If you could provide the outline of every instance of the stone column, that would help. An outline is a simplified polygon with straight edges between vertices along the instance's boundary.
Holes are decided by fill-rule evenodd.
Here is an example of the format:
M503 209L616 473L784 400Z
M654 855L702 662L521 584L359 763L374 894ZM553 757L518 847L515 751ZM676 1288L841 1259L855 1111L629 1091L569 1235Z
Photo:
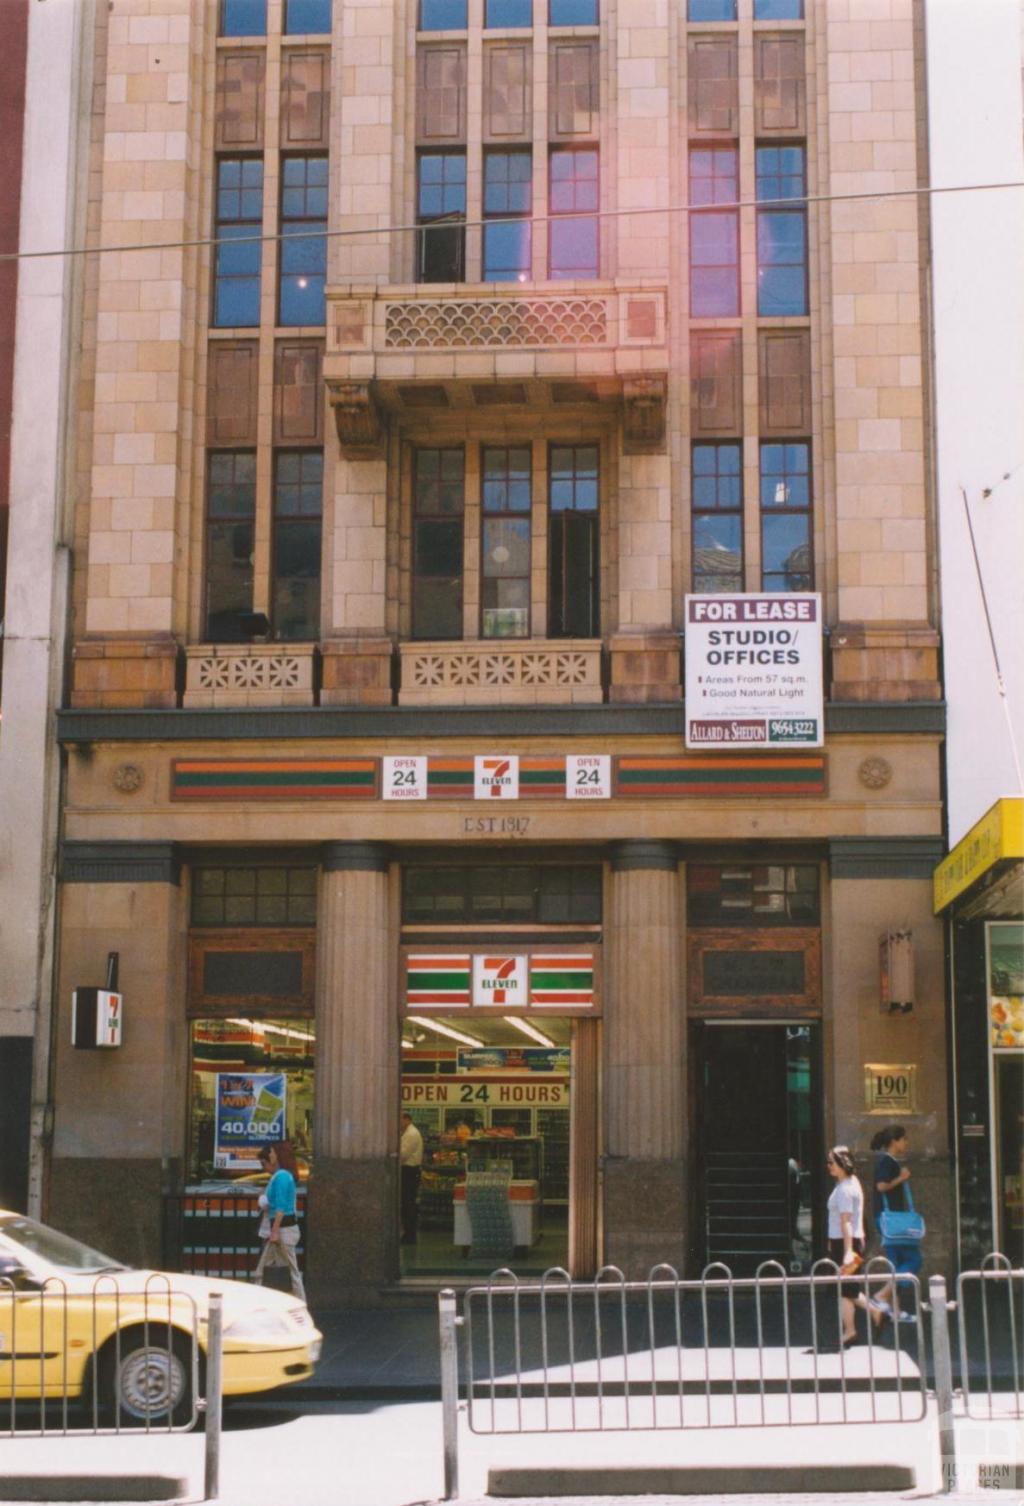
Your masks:
M308 1270L311 1296L318 1302L346 1301L387 1279L395 1267L397 1235L396 1166L398 1098L396 1015L393 1008L388 917L388 850L382 844L366 842L330 842L323 849L318 928L314 1174L310 1193Z
M605 1161L604 1192L605 1260L622 1267L632 1277L645 1275L652 1265L667 1260L682 1270L685 1247L684 1119L685 1103L685 1039L680 941L682 924L678 862L673 843L661 841L622 841L614 849L605 1018Z

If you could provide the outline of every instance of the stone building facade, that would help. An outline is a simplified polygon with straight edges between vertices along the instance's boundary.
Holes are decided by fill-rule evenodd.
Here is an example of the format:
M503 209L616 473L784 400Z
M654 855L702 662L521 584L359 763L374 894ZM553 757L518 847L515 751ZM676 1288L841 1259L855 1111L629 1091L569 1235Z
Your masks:
M243 1164L215 1095L256 1061L284 1076L289 1130L308 1156L308 1263L314 1296L371 1298L395 1281L437 1273L399 1244L399 1107L412 1106L428 1143L424 1181L460 1247L458 1193L444 1184L456 1104L472 1103L473 1144L501 1126L543 1146L547 1176L554 1247L574 1271L780 1255L799 1267L822 1236L823 1146L841 1140L862 1151L892 1101L910 1124L937 1262L952 1248L942 945L928 881L942 849L941 703L929 441L926 202L913 192L927 145L920 13L913 0L419 0L120 0L95 12L82 365L75 417L76 514L71 687L58 732L67 756L49 1216L132 1260L158 1259L173 1210ZM763 599L821 593L824 747L686 748L681 656L686 593L752 593ZM116 1051L74 1050L64 1016L74 987L101 984L108 952L119 952L125 1037ZM892 1013L878 988L879 935L912 932L913 1010ZM504 980L555 1057L517 1056L481 991ZM562 1121L496 1115L495 1103L527 1103L518 1072L545 1085Z

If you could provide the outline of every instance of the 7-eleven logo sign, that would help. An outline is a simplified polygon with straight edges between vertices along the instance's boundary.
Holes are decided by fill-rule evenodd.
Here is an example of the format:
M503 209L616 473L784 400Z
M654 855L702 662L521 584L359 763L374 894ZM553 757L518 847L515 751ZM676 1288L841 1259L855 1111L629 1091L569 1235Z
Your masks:
M477 1006L499 1006L504 1007L525 1005L528 999L527 978L527 959L525 955L495 955L475 954L473 958L473 1003Z
M494 799L515 800L519 799L519 756L478 755L474 759L474 799Z

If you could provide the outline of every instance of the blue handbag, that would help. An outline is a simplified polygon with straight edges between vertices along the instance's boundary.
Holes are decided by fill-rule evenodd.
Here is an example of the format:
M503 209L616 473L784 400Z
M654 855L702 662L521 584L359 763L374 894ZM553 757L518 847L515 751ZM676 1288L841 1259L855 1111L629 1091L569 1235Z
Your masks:
M889 1209L888 1194L882 1193L883 1210L880 1214L878 1222L879 1233L883 1244L892 1245L920 1243L923 1239L926 1231L925 1221L922 1214L915 1209L909 1182L904 1182L905 1210L900 1211Z

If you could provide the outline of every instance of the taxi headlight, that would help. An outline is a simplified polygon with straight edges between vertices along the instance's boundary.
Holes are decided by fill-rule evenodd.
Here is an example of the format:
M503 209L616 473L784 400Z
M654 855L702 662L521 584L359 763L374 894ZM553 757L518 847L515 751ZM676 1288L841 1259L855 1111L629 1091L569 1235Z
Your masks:
M252 1312L241 1315L225 1327L224 1336L234 1340L247 1340L265 1342L295 1339L294 1331L282 1314L265 1309L259 1309Z

